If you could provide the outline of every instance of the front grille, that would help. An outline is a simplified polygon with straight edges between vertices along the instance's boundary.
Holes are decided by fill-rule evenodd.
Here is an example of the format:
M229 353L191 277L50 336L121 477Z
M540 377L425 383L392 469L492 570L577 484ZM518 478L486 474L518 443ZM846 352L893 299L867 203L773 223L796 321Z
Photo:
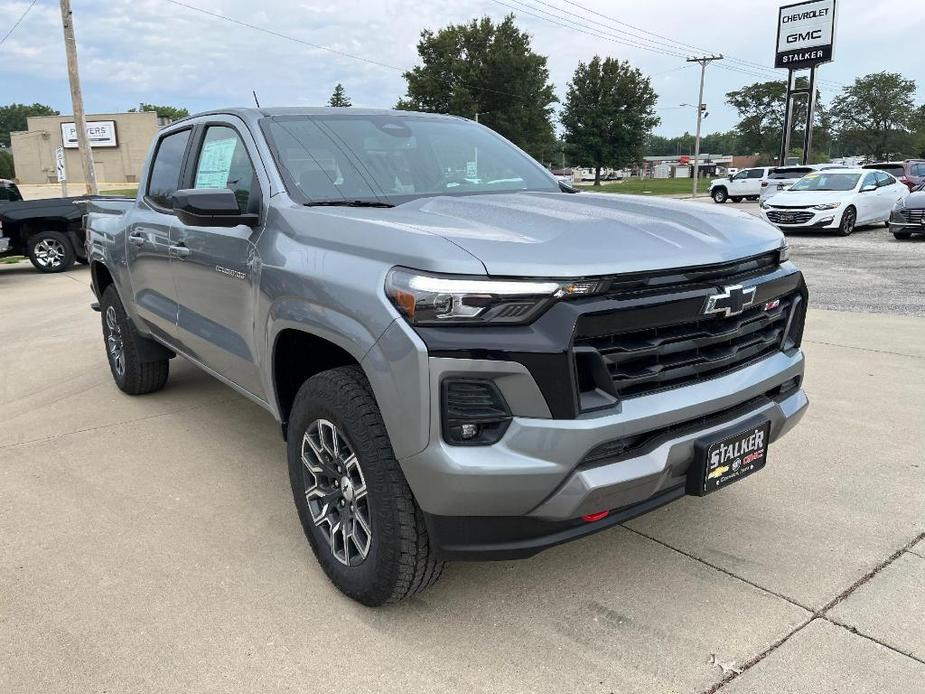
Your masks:
M612 381L615 395L623 399L691 384L722 375L766 357L781 349L791 308L798 294L792 293L779 299L777 306L765 300L738 315L727 317L708 317L701 315L696 319L678 323L604 335L576 338L575 347L593 348L599 353Z
M898 212L906 223L917 223L921 224L925 223L925 209L903 209Z
M805 224L813 218L814 213L810 211L788 210L769 210L767 216L769 221L776 224Z

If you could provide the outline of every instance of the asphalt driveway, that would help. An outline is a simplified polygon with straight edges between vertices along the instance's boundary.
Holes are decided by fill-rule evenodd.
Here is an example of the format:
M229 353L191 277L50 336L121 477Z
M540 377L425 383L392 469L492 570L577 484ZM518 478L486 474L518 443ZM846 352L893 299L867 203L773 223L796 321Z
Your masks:
M438 585L406 603L374 611L350 602L332 588L310 554L292 506L280 429L264 411L178 358L165 391L136 399L124 395L111 383L84 267L61 275L40 275L24 262L0 270L0 692L253 692L261 691L449 692L911 692L925 681L925 407L925 319L893 314L811 310L806 333L808 413L799 428L772 447L766 470L703 500L692 497L610 531L547 552L527 561L452 565ZM829 280L808 272L817 296Z

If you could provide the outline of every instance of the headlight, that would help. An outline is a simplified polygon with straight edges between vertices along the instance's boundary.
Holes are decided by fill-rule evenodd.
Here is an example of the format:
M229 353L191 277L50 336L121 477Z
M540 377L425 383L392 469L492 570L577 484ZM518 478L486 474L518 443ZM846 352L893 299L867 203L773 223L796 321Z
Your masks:
M759 206L763 209L768 209L771 207L770 206L767 200L762 200Z
M813 206L813 209L818 210L828 210L835 209L841 206L842 203L838 202L830 203L821 204Z
M894 207L894 209L898 210L906 208L905 207L905 198L900 198L896 203Z
M791 248L788 242L785 240L781 246L779 250L779 263L787 262L790 258Z
M604 283L597 281L554 281L496 280L477 277L435 275L402 268L393 268L386 277L385 290L392 303L403 316L415 325L498 324L516 324L528 322L536 317L557 300L570 297L585 296L598 292Z

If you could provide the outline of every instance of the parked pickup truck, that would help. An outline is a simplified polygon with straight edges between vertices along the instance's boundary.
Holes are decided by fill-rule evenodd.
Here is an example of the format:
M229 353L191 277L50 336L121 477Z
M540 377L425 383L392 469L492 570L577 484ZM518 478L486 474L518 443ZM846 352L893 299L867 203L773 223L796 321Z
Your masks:
M77 205L89 198L85 197L55 198L24 201L17 187L12 182L0 180L0 239L0 255L26 255L39 272L49 273L66 271L77 261L86 263L85 239L82 224L83 210Z
M792 428L807 408L801 343L808 291L779 230L749 214L670 200L573 192L515 146L483 126L455 116L353 109L234 109L194 115L160 131L148 157L136 201L91 200L87 222L92 277L111 374L119 388L130 394L152 393L166 386L170 358L180 354L270 412L282 424L295 505L309 543L325 572L340 590L368 606L397 601L435 582L447 560L515 559L608 528L688 494L703 496L764 468L770 445Z

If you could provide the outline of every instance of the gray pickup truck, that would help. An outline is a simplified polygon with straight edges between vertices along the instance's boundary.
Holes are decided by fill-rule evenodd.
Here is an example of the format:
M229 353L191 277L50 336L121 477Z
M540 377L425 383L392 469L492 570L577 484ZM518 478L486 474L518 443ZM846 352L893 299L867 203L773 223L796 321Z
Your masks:
M397 601L434 583L448 560L516 559L617 524L686 495L703 496L764 468L769 445L793 427L807 408L800 346L807 303L807 288L778 230L748 214L679 201L575 192L490 129L454 116L352 109L232 109L191 116L160 131L147 159L136 200L88 201L88 251L109 364L116 385L128 394L152 393L166 386L170 358L181 355L269 411L282 425L295 504L309 543L326 574L341 591L368 606Z

